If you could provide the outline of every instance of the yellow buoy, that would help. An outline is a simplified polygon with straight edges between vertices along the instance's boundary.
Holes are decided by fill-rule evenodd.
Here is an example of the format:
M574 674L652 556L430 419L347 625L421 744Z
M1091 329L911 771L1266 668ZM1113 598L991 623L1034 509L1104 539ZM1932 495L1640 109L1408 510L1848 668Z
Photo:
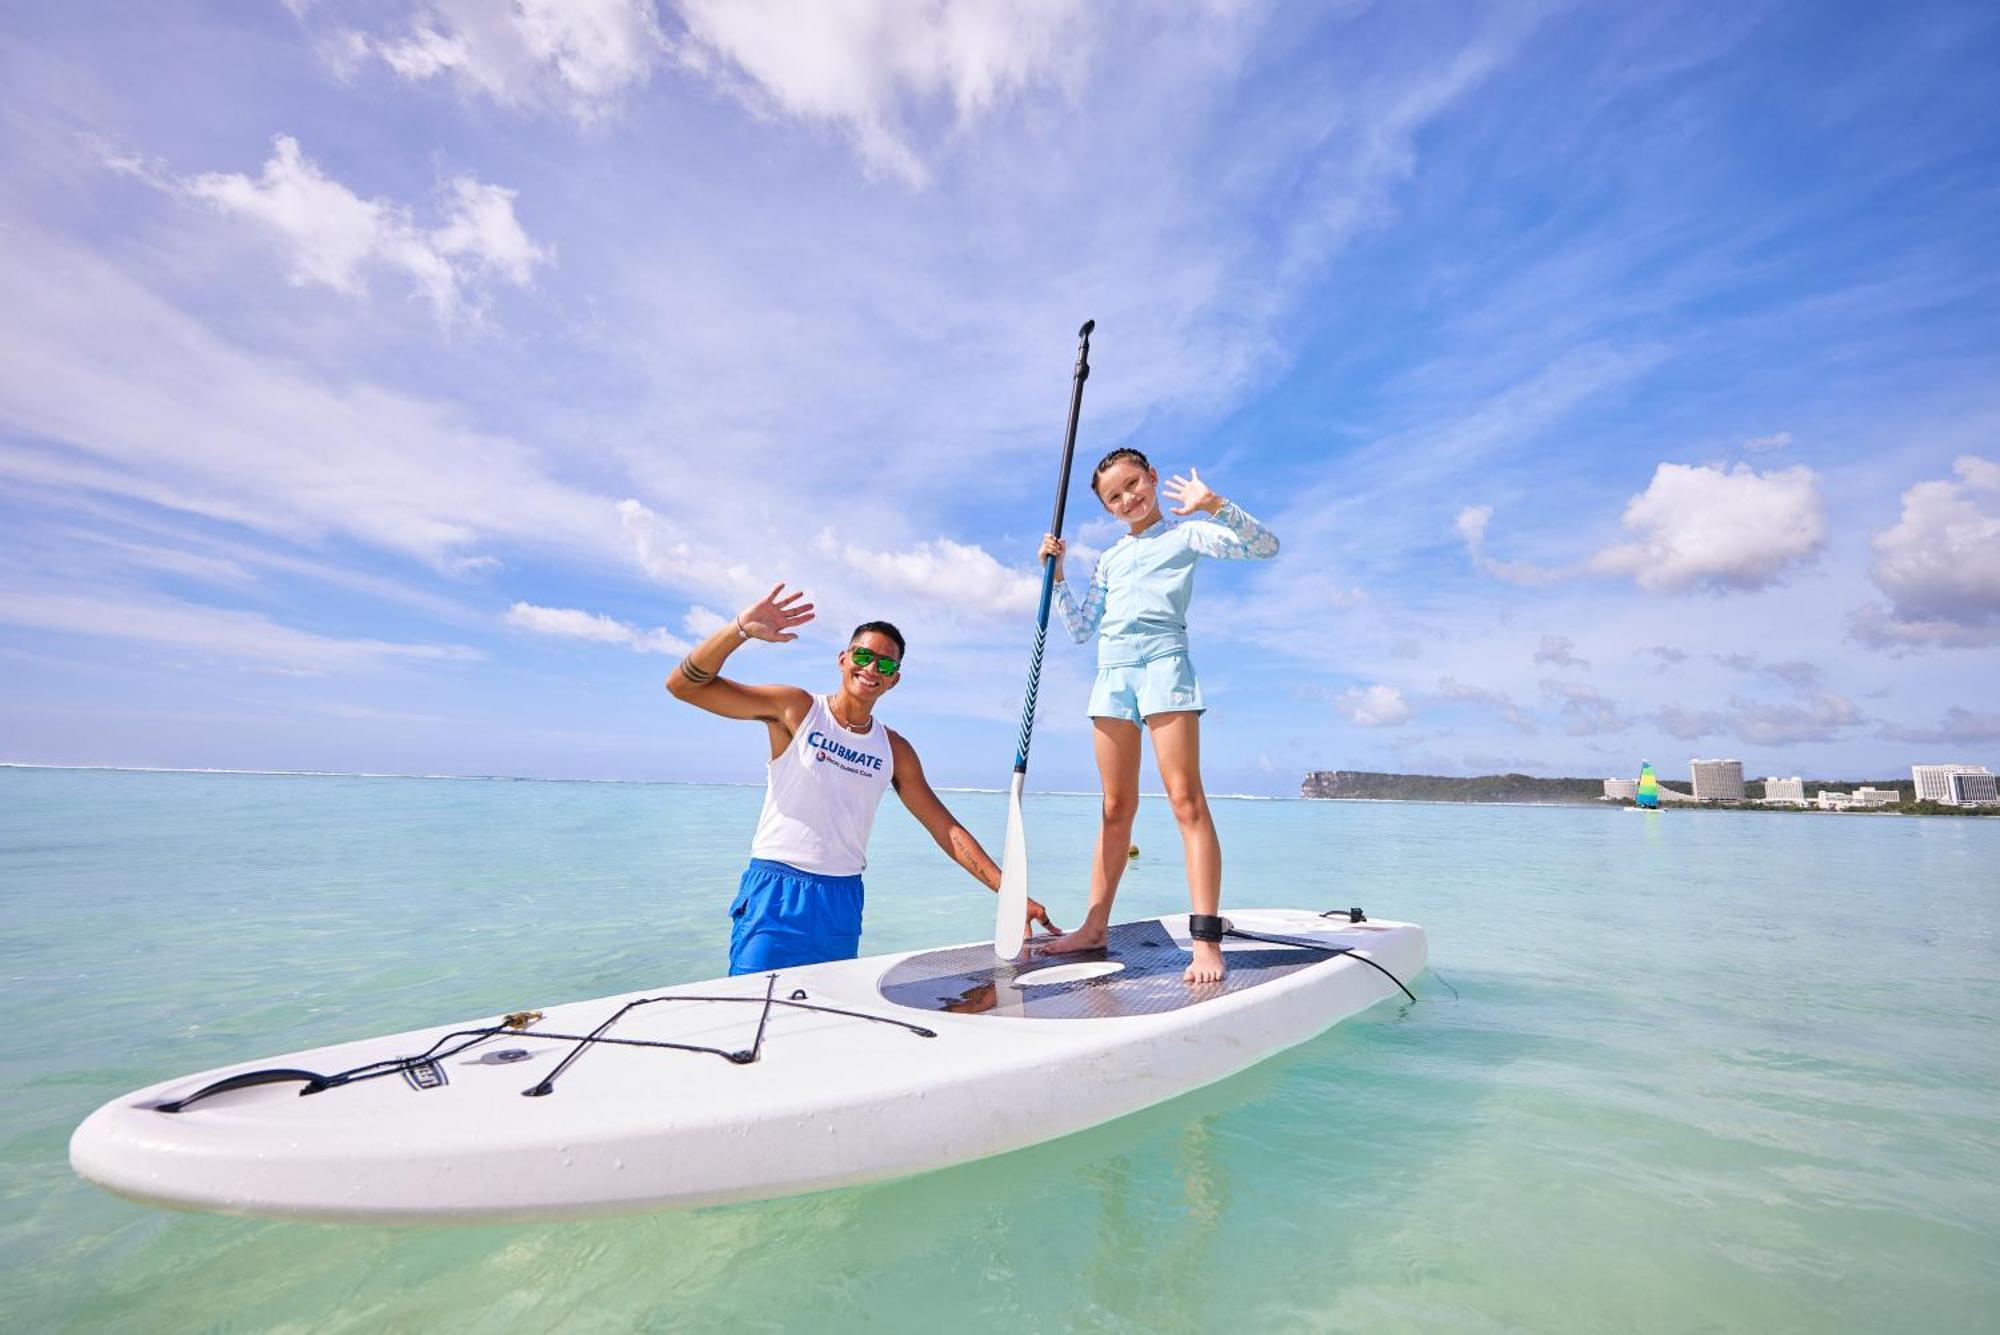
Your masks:
M1128 847L1128 860L1136 860L1140 855L1140 851L1137 845L1133 844Z

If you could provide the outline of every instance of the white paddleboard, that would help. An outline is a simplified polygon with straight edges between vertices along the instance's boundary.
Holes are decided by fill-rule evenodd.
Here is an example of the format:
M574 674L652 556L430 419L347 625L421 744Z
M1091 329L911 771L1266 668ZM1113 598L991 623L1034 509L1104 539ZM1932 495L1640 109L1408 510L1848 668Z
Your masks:
M1106 952L997 962L988 943L835 962L555 1006L517 1031L495 1017L306 1051L161 1082L105 1104L77 1129L69 1150L75 1171L111 1192L150 1204L252 1215L388 1222L531 1220L701 1206L816 1191L923 1172L1031 1145L1117 1118L1230 1075L1400 991L1426 964L1426 937L1417 925L1323 917L1310 910L1236 910L1227 915L1239 930L1312 942L1326 950L1230 938L1226 984L1191 987L1179 978L1188 956L1185 914L1118 925ZM192 1098L231 1077L274 1070L288 1074ZM354 1075L307 1095L310 1076Z

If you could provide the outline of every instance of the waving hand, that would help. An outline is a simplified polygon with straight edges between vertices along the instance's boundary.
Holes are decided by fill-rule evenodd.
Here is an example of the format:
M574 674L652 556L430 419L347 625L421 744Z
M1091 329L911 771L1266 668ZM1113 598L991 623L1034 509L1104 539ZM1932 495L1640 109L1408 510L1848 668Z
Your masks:
M798 602L806 595L801 590L782 596L785 586L781 581L764 598L740 612L736 619L737 625L748 637L778 643L793 641L798 638L793 628L812 620L814 616L814 604Z
M1171 513L1181 517L1199 510L1213 514L1225 503L1224 498L1212 491L1199 477L1198 471L1191 467L1187 477L1174 476L1162 487L1168 498L1177 502Z

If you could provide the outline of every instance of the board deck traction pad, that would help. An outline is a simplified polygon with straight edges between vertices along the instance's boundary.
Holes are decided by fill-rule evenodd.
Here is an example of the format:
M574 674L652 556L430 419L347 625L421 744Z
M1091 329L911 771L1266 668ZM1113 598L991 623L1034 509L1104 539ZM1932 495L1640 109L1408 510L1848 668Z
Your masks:
M1280 947L1227 950L1228 975L1220 983L1188 984L1183 977L1190 955L1158 919L1110 926L1104 948L1059 955L1033 954L1019 964L997 961L987 944L949 948L910 956L885 971L878 989L885 1000L914 1010L1038 1019L1098 1019L1170 1013L1339 959L1324 948ZM1060 982L1034 983L1036 972L1061 965L1104 963L1120 966L1117 970Z

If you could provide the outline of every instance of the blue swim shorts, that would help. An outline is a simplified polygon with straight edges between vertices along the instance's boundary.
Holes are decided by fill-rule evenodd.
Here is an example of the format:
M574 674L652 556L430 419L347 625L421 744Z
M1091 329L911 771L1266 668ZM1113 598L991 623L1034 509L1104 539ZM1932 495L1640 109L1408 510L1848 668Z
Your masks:
M1141 665L1100 667L1091 694L1087 712L1091 717L1124 719L1137 724L1155 714L1169 712L1204 713L1205 705L1190 659L1186 653L1174 653L1155 658Z
M752 859L740 879L739 889L730 909L732 925L729 974L736 975L852 958L858 955L864 896L862 876L825 876L766 859Z

